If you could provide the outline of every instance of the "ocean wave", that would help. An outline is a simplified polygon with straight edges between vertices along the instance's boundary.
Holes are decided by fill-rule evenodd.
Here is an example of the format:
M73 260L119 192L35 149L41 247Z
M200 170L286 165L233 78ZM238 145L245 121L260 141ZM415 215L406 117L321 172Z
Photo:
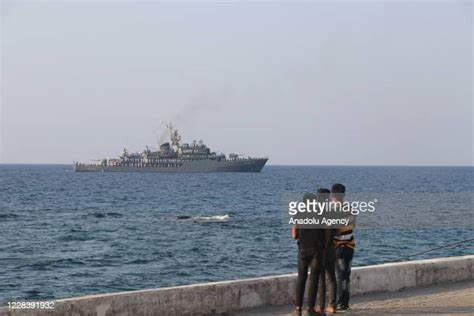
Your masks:
M152 262L152 260L140 259L137 259L127 262L127 264L146 264L150 262Z
M44 259L18 266L15 269L19 270L27 268L27 269L44 271L47 270L51 270L55 268L71 268L75 266L81 266L86 264L81 260L73 258L63 258L61 259Z
M227 222L230 218L231 217L227 214L223 215L203 216L179 215L175 217L177 218L175 219L182 220L189 220L203 222Z
M87 241L92 240L96 237L91 236L87 231L83 231L71 230L71 233L73 234L67 235L63 235L58 238L59 240L64 242L77 241Z
M230 218L231 217L227 214L223 215L205 216L196 216L191 218L198 221L219 222L225 222L229 220Z
M94 212L92 213L88 213L83 215L83 217L93 217L97 218L114 217L122 217L123 215L119 213L115 212Z
M0 219L8 219L13 218L11 219L15 218L18 218L19 216L15 214L0 214Z

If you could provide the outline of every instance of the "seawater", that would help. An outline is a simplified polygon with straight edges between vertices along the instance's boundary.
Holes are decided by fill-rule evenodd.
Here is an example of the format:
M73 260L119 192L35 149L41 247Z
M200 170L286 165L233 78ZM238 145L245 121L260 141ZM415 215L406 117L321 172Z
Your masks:
M289 226L284 224L281 200L284 193L314 191L320 187L330 187L333 182L343 182L349 192L404 193L448 192L470 195L473 190L473 167L320 167L268 166L260 173L184 174L120 173L74 173L69 165L0 165L0 302L59 298L90 294L170 286L296 272L296 244L290 237ZM386 262L448 243L473 237L472 199L462 205L466 210L465 226L459 227L449 225L453 218L444 209L420 200L402 198L396 208L410 211L422 208L447 226L390 227L390 223L369 229L360 224L356 231L357 245L354 265L359 266ZM473 254L472 242L455 247L441 249L415 258L424 258ZM407 213L393 212L394 219Z

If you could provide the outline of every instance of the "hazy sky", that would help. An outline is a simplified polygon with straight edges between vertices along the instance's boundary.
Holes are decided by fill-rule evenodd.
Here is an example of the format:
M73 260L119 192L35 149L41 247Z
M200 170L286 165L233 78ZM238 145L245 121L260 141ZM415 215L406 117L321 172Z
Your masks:
M180 3L150 2L20 3L2 1L1 26L2 78L0 163L64 163L116 156L125 147L133 151L142 149L146 144L156 148L163 121L172 121L182 132L184 140L203 139L211 148L223 152L270 156L270 164L361 165L471 165L473 154L472 71L473 11L471 2L380 2L300 2Z

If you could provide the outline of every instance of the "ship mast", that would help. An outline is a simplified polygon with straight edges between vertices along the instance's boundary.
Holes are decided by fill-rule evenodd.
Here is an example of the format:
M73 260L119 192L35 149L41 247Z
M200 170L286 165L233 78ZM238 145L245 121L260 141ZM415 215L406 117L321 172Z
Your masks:
M172 146L176 146L178 148L180 144L181 138L177 129L174 129L171 123L169 124L166 125L166 126L170 132L170 136L171 144Z

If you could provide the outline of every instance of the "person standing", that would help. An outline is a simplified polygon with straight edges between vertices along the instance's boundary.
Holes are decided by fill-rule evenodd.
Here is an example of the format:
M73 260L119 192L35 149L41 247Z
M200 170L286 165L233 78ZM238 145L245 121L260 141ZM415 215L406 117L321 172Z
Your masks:
M322 256L322 250L324 239L323 230L312 227L302 228L297 228L295 225L292 229L292 237L298 240L298 274L294 304L294 310L293 315L301 315L306 282L309 267L311 270L308 298L308 311L310 314L314 314L315 301L316 301ZM313 201L317 200L317 196L312 193L306 193L303 198L303 202Z
M322 265L320 271L320 275L319 286L317 296L316 312L322 314L331 314L335 313L337 294L335 264L336 258L334 238L337 229L331 229L327 228L323 229L324 233L324 239ZM318 191L318 201L328 202L331 191L325 188L320 188ZM328 301L326 307L326 296L328 296Z
M355 240L353 232L354 228L352 224L345 227L337 228L335 237L334 238L336 257L337 292L337 310L345 310L349 309L350 291L350 280L352 261L354 255L355 245ZM331 187L331 202L338 202L343 203L346 188L343 184L337 183Z

